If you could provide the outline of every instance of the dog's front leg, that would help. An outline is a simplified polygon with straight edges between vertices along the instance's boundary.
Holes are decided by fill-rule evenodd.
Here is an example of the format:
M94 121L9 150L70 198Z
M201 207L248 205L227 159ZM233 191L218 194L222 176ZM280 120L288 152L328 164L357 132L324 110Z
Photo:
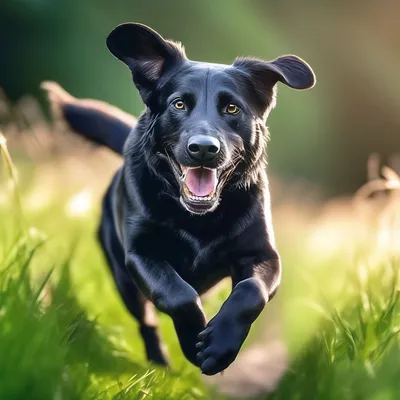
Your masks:
M204 374L213 375L224 370L233 362L249 332L251 325L259 315L268 301L273 297L280 283L280 261L278 256L263 262L254 262L255 258L251 259L247 258L239 261L232 272L234 286L230 295L223 305L218 313L207 325L204 331L200 333L197 346L199 350L198 357L201 370Z
M155 304L156 308L170 316L172 318L180 343L183 352L189 361L198 366L196 345L198 334L205 328L206 320L201 304L199 296L195 289L182 279L179 275L168 262L158 260L156 261L133 252L129 252L126 257L126 265L135 282L146 297L147 297Z

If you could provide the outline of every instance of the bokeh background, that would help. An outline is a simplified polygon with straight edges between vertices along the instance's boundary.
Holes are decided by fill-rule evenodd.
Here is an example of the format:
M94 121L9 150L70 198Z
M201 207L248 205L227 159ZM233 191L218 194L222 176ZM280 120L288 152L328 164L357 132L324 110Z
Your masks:
M400 81L398 71L400 56L400 2L396 0L278 0L191 0L0 0L0 399L183 400L248 398L284 400L398 400L400 396L400 263ZM271 136L268 151L274 226L283 266L282 285L276 296L257 320L236 362L221 375L206 380L182 356L170 318L159 314L161 332L171 358L172 369L167 371L147 364L135 320L131 318L118 295L95 238L100 212L100 199L121 160L105 149L92 147L72 134L58 118L52 118L45 93L38 88L43 80L54 80L76 97L101 99L136 115L144 109L126 67L110 55L104 41L113 27L128 20L147 24L167 38L183 42L191 59L229 64L240 55L271 59L289 52L304 58L316 72L317 84L311 91L297 92L279 84L277 106L268 119ZM230 282L225 282L202 301L209 318L214 316L229 293Z
M77 97L92 97L107 101L135 114L143 109L126 67L112 57L105 46L105 38L114 26L125 21L135 21L150 25L165 37L180 41L185 45L189 58L230 64L237 55L250 55L271 59L284 53L294 53L308 61L314 69L318 80L317 86L311 91L294 93L282 85L279 89L278 105L268 121L272 136L269 153L271 172L285 179L301 179L317 184L326 195L351 193L365 181L367 157L373 152L381 154L387 164L395 164L400 128L400 81L397 76L400 59L400 3L395 0L374 1L370 0L335 1L259 0L246 1L208 0L199 1L71 0L2 0L0 4L0 85L11 100L16 101L26 94L34 95L42 101L44 97L39 88L40 81L55 80Z

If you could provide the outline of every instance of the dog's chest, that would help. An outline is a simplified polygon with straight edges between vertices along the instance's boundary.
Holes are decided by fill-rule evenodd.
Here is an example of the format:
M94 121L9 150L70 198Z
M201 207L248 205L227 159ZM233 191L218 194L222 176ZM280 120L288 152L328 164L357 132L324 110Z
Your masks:
M185 234L183 238L185 242L186 251L182 251L180 262L178 262L175 268L182 278L194 287L199 293L203 293L220 280L229 275L229 265L228 254L226 248L226 241L223 239L208 241L201 241L194 237Z

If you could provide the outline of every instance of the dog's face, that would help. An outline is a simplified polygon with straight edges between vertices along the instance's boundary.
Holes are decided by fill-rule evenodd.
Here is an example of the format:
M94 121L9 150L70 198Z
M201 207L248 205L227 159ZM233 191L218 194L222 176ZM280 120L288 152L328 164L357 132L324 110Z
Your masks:
M107 40L108 47L114 55L128 65L132 72L134 81L153 118L152 131L155 154L167 159L179 188L180 202L190 213L201 214L215 210L218 205L223 187L229 183L244 184L254 173L253 169L260 164L264 151L266 139L265 121L270 110L274 105L275 84L279 81L295 89L305 89L314 86L315 78L310 66L296 56L284 56L270 62L252 58L239 58L231 66L192 61L187 58L183 50L178 44L165 40L153 30L142 24L122 24L112 31Z

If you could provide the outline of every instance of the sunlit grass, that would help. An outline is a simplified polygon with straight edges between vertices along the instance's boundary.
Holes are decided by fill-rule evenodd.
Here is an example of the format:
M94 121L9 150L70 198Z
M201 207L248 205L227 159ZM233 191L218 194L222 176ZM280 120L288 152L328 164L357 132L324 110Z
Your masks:
M28 190L18 189L14 166L6 146L6 142L2 141L2 153L6 162L2 185L8 191L0 210L1 229L0 252L0 399L82 399L207 398L209 392L202 386L199 377L189 365L182 365L183 359L181 355L174 356L173 371L158 369L145 362L142 344L139 338L135 323L125 310L114 288L103 259L94 238L98 206L94 207L90 192L83 190L67 194L63 186L67 181L60 180L58 195L52 195L52 201L39 207L29 202L22 216L14 200L16 195L22 198L22 209L31 197L30 190L35 190L35 185L30 184ZM22 171L34 178L31 170L21 167ZM21 227L14 221L24 219L24 223ZM168 349L173 356L178 347Z
M2 159L0 207L0 399L217 399L235 395L243 398L251 394L265 400L265 391L275 389L270 399L366 399L381 400L398 399L400 391L399 345L400 315L399 311L400 217L399 177L392 169L377 167L365 186L351 199L342 199L323 204L299 200L287 186L272 185L273 196L283 199L273 207L278 246L283 259L284 271L282 288L254 327L250 338L237 361L224 374L205 383L197 370L182 357L170 319L160 316L162 334L167 344L172 366L169 370L158 369L146 362L136 323L126 311L117 293L95 238L101 194L118 163L105 152L70 145L68 137L55 140L41 118L40 127L30 127L35 136L36 150L30 149L29 138L18 142L11 137L12 125L5 128L16 167L6 147L4 136L0 135ZM217 311L227 292L224 288L205 298L205 305L209 318ZM49 153L49 143L41 145L43 141L54 141ZM225 394L217 394L210 382ZM60 152L57 143L62 143Z

